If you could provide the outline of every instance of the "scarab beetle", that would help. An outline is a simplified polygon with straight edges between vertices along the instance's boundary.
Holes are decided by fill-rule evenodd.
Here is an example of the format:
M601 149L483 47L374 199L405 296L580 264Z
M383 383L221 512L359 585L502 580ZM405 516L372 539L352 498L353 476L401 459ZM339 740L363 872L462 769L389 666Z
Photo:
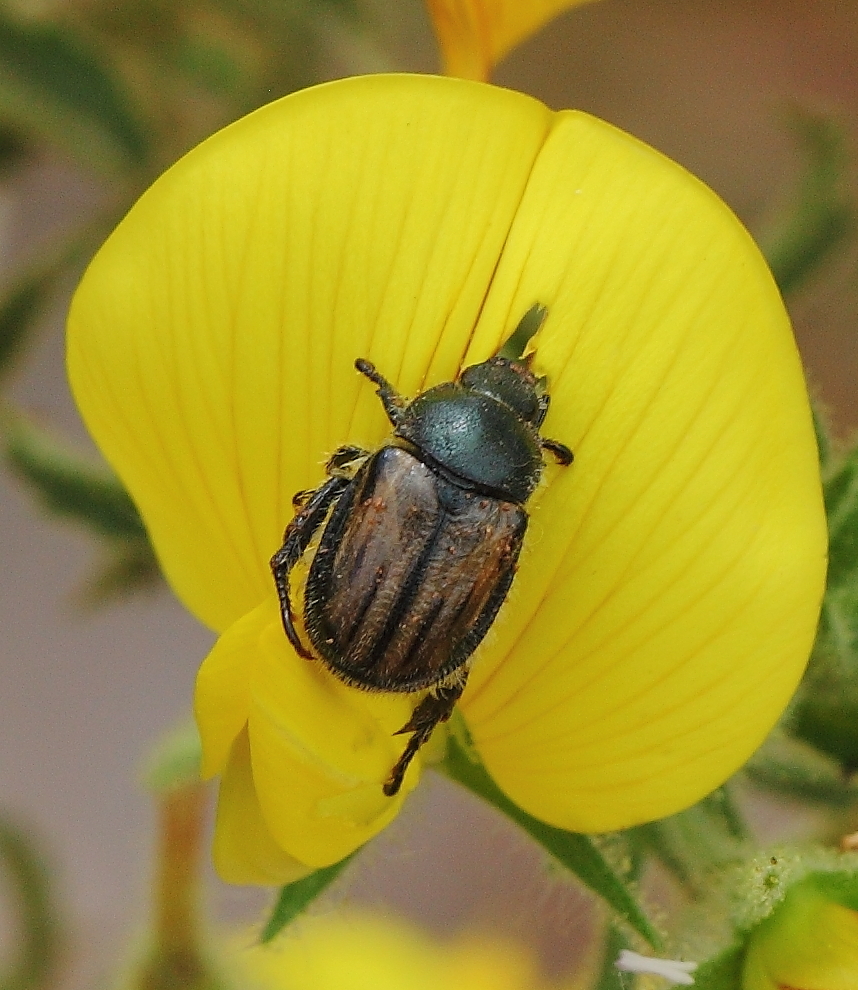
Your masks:
M296 515L286 529L282 546L271 560L286 635L300 656L319 659L343 682L365 690L404 693L429 691L400 732L412 734L383 788L390 797L398 792L410 761L438 723L448 719L465 686L471 656L491 626L510 589L528 522L525 504L538 485L543 469L542 450L550 451L562 466L573 462L571 449L538 433L551 401L542 381L522 361L496 356L464 370L456 381L434 386L409 402L367 360L357 359L354 367L373 383L393 427L393 436L375 453L351 445L338 448L327 462L327 478L319 488L295 494ZM304 645L296 629L290 594L290 574L323 526L306 578L302 621L310 645ZM545 307L533 307L520 325L535 315L539 326L545 314Z

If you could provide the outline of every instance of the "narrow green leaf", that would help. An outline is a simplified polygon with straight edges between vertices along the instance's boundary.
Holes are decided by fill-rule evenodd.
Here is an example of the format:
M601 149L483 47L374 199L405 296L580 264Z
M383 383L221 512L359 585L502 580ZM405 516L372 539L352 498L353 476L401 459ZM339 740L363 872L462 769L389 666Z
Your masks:
M823 473L829 468L834 452L834 447L827 412L818 400L812 399L812 414L819 455L820 465Z
M52 439L19 415L9 415L4 424L6 460L14 472L29 484L49 511L82 523L100 535L116 538L146 540L146 531L135 505L119 481L107 468L95 464Z
M85 164L109 170L140 166L147 158L147 137L124 86L100 52L88 45L69 28L46 23L26 22L14 17L0 6L0 117L63 148Z
M843 178L848 164L845 131L830 118L794 107L789 118L789 123L800 144L805 157L805 169L784 219L767 235L761 238L764 252L782 293L786 295L800 287L840 243L855 230L856 210L842 190Z
M606 931L602 966L598 981L592 990L626 990L628 980L619 972L615 964L622 950L632 948L628 940L616 926L609 924Z
M824 490L829 532L829 559L828 584L830 589L845 582L858 580L858 449L853 449L847 455L836 472L826 481Z
M79 596L80 604L88 608L99 607L135 592L155 587L161 580L160 566L148 539L130 537L113 541L109 547L107 560L86 583Z
M57 273L52 271L39 271L23 279L10 290L5 298L0 303L0 374L7 371L23 348L23 344L29 330L41 314L55 286Z
M47 990L57 978L57 969L63 941L59 916L51 888L48 871L30 837L21 829L8 820L0 819L0 870L12 893L17 915L14 921L19 934L14 943L14 954L11 960L0 960L0 990Z
M742 773L754 784L776 793L808 802L843 808L854 806L858 801L858 783L844 775L838 762L804 742L778 732L772 734L744 767Z
M0 297L0 376L9 372L22 350L28 334L49 303L62 278L88 258L93 248L104 236L105 228L110 230L114 217L99 220L90 227L77 231L64 243L42 256L8 285Z
M269 943L317 897L337 879L357 853L353 853L339 862L315 871L306 877L282 888L274 908L262 932L261 939L263 944Z
M660 947L661 938L627 886L605 858L592 837L555 828L529 815L512 802L497 786L482 765L470 760L457 740L451 734L446 759L439 767L452 779L481 797L519 825L559 863L571 872L590 889L602 897L615 913L656 949Z
M743 853L746 832L741 817L723 788L704 798L694 806L671 816L633 828L627 834L663 863L692 896L698 897L705 893L707 876L724 865L739 858Z
M701 963L694 973L694 990L742 990L742 967L744 956L744 947L733 946L725 950L714 957Z

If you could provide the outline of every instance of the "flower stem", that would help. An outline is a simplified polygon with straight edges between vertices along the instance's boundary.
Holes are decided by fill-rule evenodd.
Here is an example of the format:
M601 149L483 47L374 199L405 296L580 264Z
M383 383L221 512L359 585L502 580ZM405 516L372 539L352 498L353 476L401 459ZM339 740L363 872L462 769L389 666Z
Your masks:
M205 793L203 784L197 782L160 793L159 836L154 894L153 945L138 974L135 990L211 990L221 983L213 974L202 949L199 920L200 867L205 803Z

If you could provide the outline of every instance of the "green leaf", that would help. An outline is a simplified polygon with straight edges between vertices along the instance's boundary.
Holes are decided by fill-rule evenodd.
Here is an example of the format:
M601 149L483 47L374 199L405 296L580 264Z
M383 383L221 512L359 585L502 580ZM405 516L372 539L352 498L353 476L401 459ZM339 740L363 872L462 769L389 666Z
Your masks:
M606 931L602 966L598 981L592 990L626 990L627 982L625 976L620 973L615 964L622 950L632 948L628 940L616 926L609 924Z
M515 805L497 786L482 765L469 759L460 743L451 735L445 760L439 767L450 777L488 802L521 827L559 863L571 872L585 885L603 898L621 920L626 922L654 948L660 948L661 937L625 883L608 862L592 837L559 829L538 820Z
M754 784L774 792L810 803L846 808L858 803L858 783L844 775L838 762L804 742L777 732L771 735L745 766L742 772Z
M80 162L107 171L139 167L146 161L148 152L147 137L124 86L100 52L88 45L69 28L46 23L24 22L0 7L0 118L63 148Z
M855 208L842 190L843 180L848 163L845 130L829 118L794 107L787 122L799 141L805 156L805 170L783 219L768 235L761 238L763 250L783 295L794 292L855 229Z
M746 837L744 823L724 788L720 788L690 808L671 816L633 828L626 833L633 842L639 843L662 863L693 896L700 896L705 892L707 875L712 871L740 857Z
M827 412L818 400L812 398L811 404L814 429L816 437L821 469L824 473L829 467L834 454L834 447Z
M48 871L30 837L21 829L8 820L0 819L0 870L11 891L17 912L15 920L18 936L14 942L3 943L14 947L14 955L11 961L0 961L0 990L46 990L55 983L63 940L58 912L51 888Z
M742 990L742 966L744 958L744 947L732 946L710 959L702 962L694 974L694 990Z
M114 224L114 217L105 216L87 228L77 231L64 243L43 255L6 287L0 299L0 375L9 373L22 349L28 333L48 305L62 278L89 257L94 247Z
M858 449L852 449L846 456L835 473L825 481L824 491L829 533L829 558L828 587L835 587L848 581L853 582L858 581Z
M57 272L43 270L26 276L10 289L5 298L0 303L0 373L5 373L12 365L15 359L21 351L28 331L43 311L56 283Z
M100 535L115 538L147 540L146 531L135 505L117 478L105 467L95 464L52 439L19 415L8 415L5 424L6 460L14 472L29 484L50 512L82 523Z
M161 580L160 566L148 539L129 537L114 542L110 545L107 559L85 585L79 597L82 605L89 608L98 607L137 591L155 587Z
M357 853L353 853L341 861L317 870L306 877L282 888L274 908L262 932L261 939L263 944L269 943L317 897L337 879Z

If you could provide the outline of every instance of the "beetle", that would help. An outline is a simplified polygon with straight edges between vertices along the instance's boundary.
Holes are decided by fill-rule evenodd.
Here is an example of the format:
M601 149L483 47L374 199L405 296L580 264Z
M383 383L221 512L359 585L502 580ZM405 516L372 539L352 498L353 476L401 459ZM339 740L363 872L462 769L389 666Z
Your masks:
M408 765L439 723L447 720L465 687L471 656L490 628L511 587L528 522L525 505L540 481L544 467L542 452L549 451L561 465L569 465L574 457L569 447L538 432L551 402L543 380L531 373L527 361L497 355L463 370L455 381L436 385L407 402L368 360L356 359L355 368L373 383L394 430L390 439L374 452L350 445L339 447L326 463L326 480L316 489L298 492L293 501L296 512L271 563L286 635L301 657L320 660L342 682L369 691L408 693L428 691L398 734L412 734L382 789L390 797L399 791ZM309 646L298 636L290 591L290 574L322 530L309 565L303 599L303 624ZM538 304L527 313L505 349L531 324L538 328L548 311Z

